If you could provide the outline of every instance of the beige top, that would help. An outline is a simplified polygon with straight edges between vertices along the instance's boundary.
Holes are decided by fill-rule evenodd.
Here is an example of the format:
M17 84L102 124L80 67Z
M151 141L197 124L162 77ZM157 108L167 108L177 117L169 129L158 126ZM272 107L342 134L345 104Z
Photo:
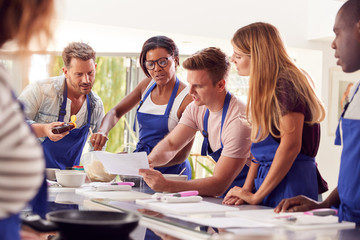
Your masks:
M245 103L232 95L229 106L223 127L221 139L224 146L221 156L224 156L234 158L248 158L250 155L251 140L250 139L251 129L249 124L245 118ZM197 106L193 101L186 108L180 120L179 124L183 124L197 130L202 131L203 129L203 121L206 110L206 106ZM217 112L209 112L208 127L208 135L210 147L214 152L221 148L220 133L222 114L222 109Z

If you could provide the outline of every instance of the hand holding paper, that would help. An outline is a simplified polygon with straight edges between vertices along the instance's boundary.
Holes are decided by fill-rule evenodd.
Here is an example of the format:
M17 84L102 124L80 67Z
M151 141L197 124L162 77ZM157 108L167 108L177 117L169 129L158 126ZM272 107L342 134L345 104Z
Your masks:
M101 161L107 171L112 174L128 175L135 176L139 176L139 169L149 169L149 166L147 156L145 152L139 152L123 154L116 154L107 152L97 151L93 153L97 159Z

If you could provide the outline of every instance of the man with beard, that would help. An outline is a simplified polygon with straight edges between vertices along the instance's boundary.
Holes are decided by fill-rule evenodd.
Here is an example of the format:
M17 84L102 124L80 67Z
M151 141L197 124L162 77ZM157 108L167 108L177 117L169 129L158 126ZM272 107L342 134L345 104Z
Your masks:
M18 99L25 105L25 112L29 123L32 127L36 135L42 143L46 160L46 167L63 169L79 164L82 151L88 136L90 129L95 132L99 127L104 114L104 108L101 99L91 90L94 83L97 63L95 63L96 55L95 51L87 44L79 42L72 42L63 51L62 56L64 64L63 71L64 75L34 82L25 88ZM64 126L65 123L69 123L72 115L77 116L71 120L78 126L70 131L68 130L62 133L54 133L52 128Z

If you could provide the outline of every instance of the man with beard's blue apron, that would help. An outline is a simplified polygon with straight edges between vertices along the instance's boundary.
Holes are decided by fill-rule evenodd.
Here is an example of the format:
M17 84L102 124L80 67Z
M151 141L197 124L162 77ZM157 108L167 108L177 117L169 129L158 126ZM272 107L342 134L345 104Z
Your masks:
M152 90L156 87L156 82L151 86L145 94L138 107L136 115L139 127L139 141L134 152L140 152L145 151L148 155L159 141L160 141L169 133L168 124L169 117L179 86L179 81L176 77L176 82L171 95L164 114L163 115L159 115L147 113L139 112L139 110L146 99L150 94ZM183 175L187 175L189 180L191 177L191 167L187 158L183 163L175 165L168 167L162 167L154 168L165 174L178 174L186 167L185 172L184 170ZM134 132L135 130L135 121L134 123Z
M46 138L42 144L43 145L47 168L55 168L66 169L66 167L71 167L75 165L79 165L81 156L82 150L86 142L88 135L90 126L91 114L91 110L90 103L88 95L86 95L87 113L87 124L86 124L80 128L75 128L70 131L68 135L56 142L51 141L49 138ZM58 119L59 122L64 122L64 116L66 115L67 93L67 84L65 79L65 85L63 95L63 101L60 109L60 113Z
M221 148L220 148L214 152L211 148L209 143L208 134L208 127L209 109L206 110L203 122L203 124L204 130L203 128L202 134L204 138L202 146L201 153L202 156L206 156L208 155L213 158L216 162L218 161L221 155L222 151L224 147L221 138L222 131L226 116L228 110L231 97L231 96L230 92L227 92L222 112L221 126L220 131L220 136ZM222 196L223 197L225 196L228 190L235 186L240 186L241 188L244 184L249 168L247 165L245 165L240 173L235 179L231 185L228 189Z

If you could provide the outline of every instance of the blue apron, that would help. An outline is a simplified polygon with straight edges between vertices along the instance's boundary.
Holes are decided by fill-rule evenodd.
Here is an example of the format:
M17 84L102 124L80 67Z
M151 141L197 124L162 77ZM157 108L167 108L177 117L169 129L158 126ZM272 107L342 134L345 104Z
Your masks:
M345 220L355 222L359 224L360 222L360 190L358 182L360 177L360 145L359 141L360 135L360 120L356 119L347 119L343 117L349 104L353 99L359 88L358 86L350 102L345 105L344 110L339 121L339 124L337 128L335 143L337 145L341 145L340 124L342 128L343 142L343 148L341 158L340 170L338 184L338 192L340 200L339 213L339 221Z
M51 141L49 138L46 138L42 144L43 145L47 168L53 168L66 169L66 167L71 167L75 165L79 165L81 155L82 151L87 139L90 126L91 114L90 101L88 95L86 95L87 106L88 110L87 124L80 128L76 128L70 131L68 135L56 142ZM65 79L65 87L63 95L63 101L60 110L58 121L63 122L66 113L67 93L67 85Z
M209 109L206 110L203 121L203 126L204 128L202 132L204 139L202 146L201 153L202 156L206 156L208 155L212 157L216 162L218 161L221 155L224 146L223 145L221 138L222 131L229 105L231 97L231 96L230 92L227 92L224 102L224 106L223 107L221 124L220 133L220 138L221 148L220 148L214 152L212 150L209 143L208 138L208 125ZM246 165L245 164L242 170L232 183L231 185L221 197L224 197L229 190L235 186L239 186L242 187L246 179L246 177L249 169L250 168Z
M262 205L273 207L276 207L281 200L299 195L304 195L317 201L318 194L317 171L316 169L315 158L300 153L296 158L288 173L287 173L283 179L273 191L262 200ZM279 144L270 134L267 138L257 143L253 143L251 147L251 152L255 159L252 161L260 165L259 166L257 176L254 182L256 191L259 189L264 180L267 175L279 145Z
M158 115L138 112L144 102L156 85L156 82L150 87L146 93L138 106L136 115L139 126L139 141L134 152L139 152L143 151L149 154L159 141L160 142L169 132L168 125L168 121L169 115L177 93L179 86L179 81L176 77L176 83L174 87L169 101L166 108L164 115ZM191 167L187 158L183 163L168 167L164 167L154 168L165 174L179 174L186 166L186 170L182 173L188 176L188 179L191 179ZM135 130L135 125L136 119L134 125L134 132Z
M20 240L20 221L19 214L14 214L4 219L1 219L0 222L0 239L3 240Z

